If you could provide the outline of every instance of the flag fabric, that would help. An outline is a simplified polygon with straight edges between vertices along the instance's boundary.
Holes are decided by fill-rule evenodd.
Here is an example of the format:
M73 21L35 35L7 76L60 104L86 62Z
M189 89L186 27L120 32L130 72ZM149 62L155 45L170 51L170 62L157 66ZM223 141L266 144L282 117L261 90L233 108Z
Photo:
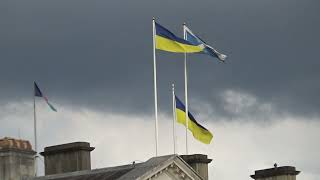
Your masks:
M200 53L208 54L209 55L217 58L221 61L226 61L224 60L228 57L227 56L219 52L215 49L209 45L204 42L201 38L197 36L186 26L184 26L184 31L186 35L186 39L189 43L190 42L195 45L202 45L204 47L202 51Z
M156 34L155 32L156 49L177 53L194 53L203 51L204 47L203 44L198 44L196 45L183 39L178 37L171 32L170 31L159 24L155 22L155 28Z
M206 144L210 144L211 141L213 137L212 133L207 129L198 123L190 112L188 114L188 128L192 133L195 139L196 139ZM176 106L176 112L177 122L186 126L186 122L185 118L186 114L185 105L181 102L177 96L175 96Z
M42 97L46 102L51 109L52 110L56 112L57 112L57 109L50 103L49 102L48 98L42 93L40 89L36 83L35 81L34 84L34 96L38 97Z

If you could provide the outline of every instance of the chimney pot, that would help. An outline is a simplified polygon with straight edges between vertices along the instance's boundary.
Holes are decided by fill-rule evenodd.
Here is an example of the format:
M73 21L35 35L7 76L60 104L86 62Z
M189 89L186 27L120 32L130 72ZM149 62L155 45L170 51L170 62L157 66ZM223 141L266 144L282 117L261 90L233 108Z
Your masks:
M87 142L72 142L74 143L69 143L65 144L46 147L43 152L39 153L43 156L44 156L45 162L45 175L56 174L70 172L85 170L90 170L91 168L91 161L90 152L96 148L89 146L91 145Z
M275 166L272 168L268 169L256 170L254 175L251 175L251 179L252 178L256 180L266 180L270 178L272 178L275 180L288 180L286 179L295 180L296 178L296 174L297 176L300 172L301 171L296 171L296 168L291 166L283 166L281 167Z
M23 140L6 137L1 139L0 140L0 180L5 180L20 179L30 177L34 177L34 157L36 153L36 152L32 150L32 147L29 141Z
M208 180L208 164L213 160L207 158L207 155L201 154L194 154L192 155L181 155L180 157L194 169L204 180Z

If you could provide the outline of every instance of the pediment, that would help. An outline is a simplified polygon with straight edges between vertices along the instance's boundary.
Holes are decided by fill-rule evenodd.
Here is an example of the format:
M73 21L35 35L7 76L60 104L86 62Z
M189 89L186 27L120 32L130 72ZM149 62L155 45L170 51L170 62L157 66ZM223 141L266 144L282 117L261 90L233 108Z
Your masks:
M175 156L173 159L153 169L145 174L136 180L202 180L202 178L187 164L178 156Z

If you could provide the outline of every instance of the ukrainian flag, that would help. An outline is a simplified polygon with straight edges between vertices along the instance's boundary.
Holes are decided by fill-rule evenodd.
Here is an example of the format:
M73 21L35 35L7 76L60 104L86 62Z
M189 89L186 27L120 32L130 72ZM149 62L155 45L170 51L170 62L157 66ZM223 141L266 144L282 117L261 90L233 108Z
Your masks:
M196 35L186 26L184 26L184 31L186 35L186 40L191 43L195 45L203 45L204 47L202 51L198 53L200 53L207 54L213 57L215 57L219 59L221 61L226 61L224 60L228 57L226 55L219 52L214 48L204 42L201 38Z
M195 119L191 113L188 113L188 128L192 133L195 139L196 139L206 144L210 144L211 141L213 137L212 133L207 129L198 123ZM186 126L185 115L185 107L183 103L177 98L179 97L175 97L176 105L176 112L177 122Z
M193 53L202 52L204 48L203 44L193 44L190 42L176 36L171 32L162 26L155 22L155 28L156 34L155 32L156 49L177 53Z

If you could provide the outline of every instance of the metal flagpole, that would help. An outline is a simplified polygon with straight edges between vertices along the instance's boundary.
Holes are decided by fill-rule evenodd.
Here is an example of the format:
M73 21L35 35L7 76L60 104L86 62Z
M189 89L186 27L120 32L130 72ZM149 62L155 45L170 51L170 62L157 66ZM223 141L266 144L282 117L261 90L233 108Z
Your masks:
M186 128L186 155L188 155L188 125L189 127L188 123L189 121L188 114L188 93L187 76L187 55L188 54L184 53L184 67L185 83L185 112ZM184 39L186 40L187 36L186 38L186 34L185 27L186 23L183 23L183 31Z
M175 88L173 83L172 86L172 92L173 108L173 144L174 154L176 154L176 137L175 130L176 114L176 108L175 93Z
M34 81L33 90L34 88L33 93L33 101L34 105L33 103L34 111L34 142L36 155L35 153L35 163L34 161L35 167L34 167L35 169L35 176L37 176L38 166L37 159L38 155L37 140L37 128L36 113L36 109L35 94L35 83Z
M156 148L156 156L158 156L158 115L157 98L157 79L156 74L157 76L156 67L156 47L155 34L156 36L155 27L155 18L153 18L153 51L154 73L154 90L155 106L155 132Z

